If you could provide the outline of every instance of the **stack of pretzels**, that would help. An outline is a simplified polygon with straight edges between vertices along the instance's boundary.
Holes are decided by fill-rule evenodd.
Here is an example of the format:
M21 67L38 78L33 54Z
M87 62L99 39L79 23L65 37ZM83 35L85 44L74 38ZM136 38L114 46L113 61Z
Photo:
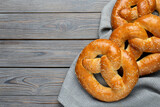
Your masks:
M138 80L139 76L142 76L150 74L160 70L160 17L152 14L152 12L156 10L156 11L160 12L160 0L117 0L112 12L111 22L112 24L113 32L111 35L109 40L105 39L98 39L92 42L85 47L81 53L78 59L75 70L78 80L85 90L95 98L102 101L109 102L117 101L122 99L126 97L132 90L136 84ZM109 87L104 86L98 82L94 76L94 74L97 74L100 73ZM119 69L123 70L123 76L118 75ZM147 53L146 57L143 53ZM99 54L102 56L98 58Z

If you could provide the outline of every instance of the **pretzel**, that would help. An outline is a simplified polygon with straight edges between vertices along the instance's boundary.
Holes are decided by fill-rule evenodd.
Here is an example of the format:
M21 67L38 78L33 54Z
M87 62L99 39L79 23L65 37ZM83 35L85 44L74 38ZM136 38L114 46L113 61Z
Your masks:
M126 97L131 91L134 87L137 82L139 77L138 68L137 64L134 58L126 51L122 49L118 48L118 46L111 41L106 39L99 39L92 42L85 47L81 53L78 59L75 70L78 79L80 83L87 92L97 99L102 100L100 101L110 102L117 101ZM104 79L108 84L111 87L106 87L100 84L95 78L93 74L95 74L96 73L101 73L101 74ZM122 78L119 74L118 76L117 70L122 66L123 70L123 76ZM100 58L96 58L97 55L104 55Z
M110 41L111 40L117 44L122 49L124 49L125 41L129 40L129 44L126 50L134 55L136 60L141 56L143 52L147 52L152 53L151 55L147 56L142 59L138 61L137 61L139 69L140 75L141 76L149 74L157 71L160 70L160 19L158 16L150 14L148 14L137 19L134 23L130 23L126 24L123 26L121 26L114 30L110 37ZM149 38L147 34L146 30L152 33L155 36L153 36Z
M116 2L114 7L112 13L111 21L113 29L117 29L116 28L125 24L129 22L132 22L139 17L146 15L150 13L151 13L156 10L160 13L160 0L117 0L117 2ZM131 7L134 6L133 8Z

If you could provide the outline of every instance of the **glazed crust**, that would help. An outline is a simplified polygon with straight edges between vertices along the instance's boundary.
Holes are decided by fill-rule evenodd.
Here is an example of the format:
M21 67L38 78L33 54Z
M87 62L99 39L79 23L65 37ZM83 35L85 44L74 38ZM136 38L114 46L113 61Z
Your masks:
M151 13L156 10L160 13L160 0L117 0L117 2L116 2L112 12L111 20L112 28L114 29L118 28L118 27L130 22L132 22L137 19L137 18ZM133 8L131 7L134 6Z
M110 41L111 40L115 43L121 48L124 49L124 45L127 40L129 41L129 45L126 50L131 53L135 58L136 60L141 56L143 52L148 52L155 55L149 55L151 56L144 57L144 59L139 60L138 63L139 68L140 72L140 76L146 75L157 71L160 70L160 64L159 66L160 58L160 54L159 56L160 50L160 19L158 16L150 14L148 14L137 19L134 23L130 23L126 24L123 26L121 26L114 30L110 37ZM148 37L146 30L152 33L153 35L152 37ZM152 68L154 65L154 69ZM158 53L156 54L153 53ZM155 59L156 57L156 61Z
M81 53L77 61L77 63L75 69L76 74L79 81L85 90L95 98L102 101L109 102L117 101L124 98L131 92L138 80L139 76L138 67L136 62L134 58L126 51L122 49L121 49L115 44L111 41L106 39L99 39L92 42L85 47ZM107 83L110 87L106 87L100 84L95 78L93 74L94 73L101 73L102 76ZM120 75L116 72L121 66L123 69L123 77L119 76ZM104 55L100 58L96 58L97 55Z
M144 75L150 74L155 72L159 70L160 70L160 53L154 53L156 54L152 54L147 56L141 60L137 62L140 72L139 72L141 76Z

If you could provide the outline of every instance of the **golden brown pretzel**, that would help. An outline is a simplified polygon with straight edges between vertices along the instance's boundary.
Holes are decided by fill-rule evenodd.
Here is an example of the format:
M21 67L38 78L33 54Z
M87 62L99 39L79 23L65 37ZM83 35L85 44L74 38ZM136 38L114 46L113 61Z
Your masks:
M159 17L155 15L149 14L139 18L133 23L129 23L119 27L116 29L115 29L111 35L110 40L111 40L117 44L120 48L124 49L124 45L126 40L130 41L129 42L129 45L126 50L130 52L134 55L136 60L141 56L143 52L145 52L154 53L138 61L138 65L140 74L141 76L144 75L152 73L157 71L160 70L160 17ZM146 30L152 33L154 36L149 38L146 31L144 30Z
M139 77L138 68L137 64L134 58L126 51L122 49L118 48L118 46L111 41L106 39L99 39L92 42L85 47L81 53L78 59L75 70L78 79L83 88L94 97L102 101L110 102L115 101L117 101L127 96L131 91L134 87L137 82ZM111 87L106 87L100 84L95 78L93 74L95 73L101 73L101 74L104 79L108 84ZM119 76L116 72L122 65L123 71L123 77ZM96 58L97 55L104 55L100 58Z
M113 29L117 29L116 28L125 24L129 22L132 22L139 17L144 16L142 15L146 15L153 12L155 10L157 10L160 14L160 0L117 0L117 2L116 2L114 7L112 13L111 21ZM133 8L131 7L134 6Z

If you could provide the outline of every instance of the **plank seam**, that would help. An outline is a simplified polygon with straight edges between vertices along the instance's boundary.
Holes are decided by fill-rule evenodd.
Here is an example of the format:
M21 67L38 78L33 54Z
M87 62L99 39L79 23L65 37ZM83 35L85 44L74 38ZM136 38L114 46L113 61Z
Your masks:
M49 14L60 13L64 14L62 13L102 13L100 12L0 12L0 14Z
M29 41L50 41L54 40L58 41L63 40L67 41L68 40L94 40L99 38L90 38L92 39L88 38L89 39L83 38L85 39L0 39L1 40L11 41L18 40L16 41L20 40L24 41L22 40Z
M14 66L15 67L11 66L4 67L6 66L2 67L4 66L0 67L1 68L71 68L69 67L20 67Z

